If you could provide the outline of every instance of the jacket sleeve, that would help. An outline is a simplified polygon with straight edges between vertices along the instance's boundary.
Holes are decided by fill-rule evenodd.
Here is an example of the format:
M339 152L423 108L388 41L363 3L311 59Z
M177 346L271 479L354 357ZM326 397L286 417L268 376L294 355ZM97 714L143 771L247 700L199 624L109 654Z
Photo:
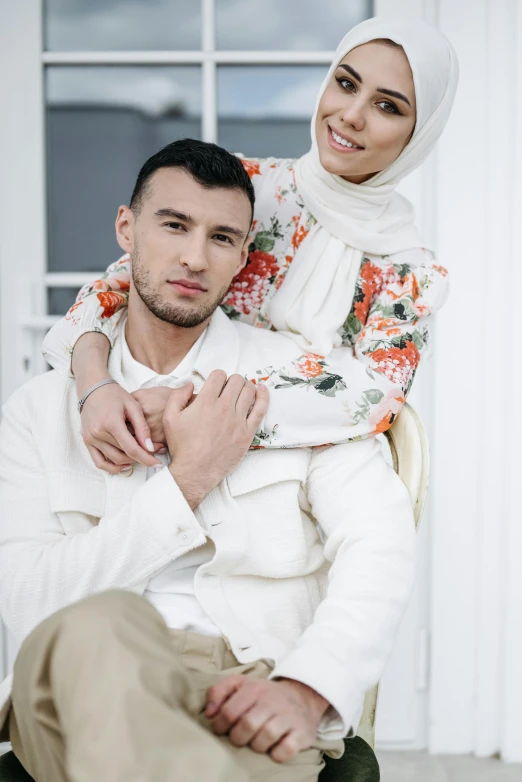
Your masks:
M186 551L205 542L206 535L166 467L150 479L116 512L98 519L76 511L76 522L83 531L66 535L67 514L52 513L48 490L48 481L34 437L27 423L27 411L21 400L23 388L5 405L0 434L0 614L19 641L45 618L63 606L94 593L114 587L142 591L149 578Z
M380 680L391 651L412 588L414 571L415 527L409 495L403 483L383 458L379 441L374 438L366 441L316 449L312 457L307 485L307 498L312 512L324 534L326 559L331 563L326 594L316 612L313 622L304 632L296 646L274 670L272 676L296 679L313 688L329 701L331 707L323 718L320 734L323 738L337 738L357 729L365 693Z
M276 369L270 367L257 373L255 382L265 381L270 390L270 404L258 444L267 447L293 447L345 442L373 436L389 429L405 402L421 359L429 350L430 326L433 316L445 302L448 291L447 271L435 263L427 251L416 251L409 256L401 253L401 263L389 256L376 260L364 259L357 283L352 309L342 329L343 347L335 349L326 357L306 353L284 367Z

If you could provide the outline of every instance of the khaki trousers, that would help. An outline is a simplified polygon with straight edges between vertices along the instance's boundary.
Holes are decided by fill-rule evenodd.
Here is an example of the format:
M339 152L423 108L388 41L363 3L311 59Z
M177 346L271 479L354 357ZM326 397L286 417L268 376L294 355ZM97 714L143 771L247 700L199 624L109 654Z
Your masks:
M271 670L264 660L240 665L225 640L167 628L160 614L145 599L130 592L112 591L93 596L60 610L40 624L25 640L15 663L9 731L14 752L36 782L242 782L316 782L323 765L322 750L338 758L343 753L343 742L321 742L284 765L248 748L234 748L226 737L215 737L204 715L207 687L234 672L265 679Z

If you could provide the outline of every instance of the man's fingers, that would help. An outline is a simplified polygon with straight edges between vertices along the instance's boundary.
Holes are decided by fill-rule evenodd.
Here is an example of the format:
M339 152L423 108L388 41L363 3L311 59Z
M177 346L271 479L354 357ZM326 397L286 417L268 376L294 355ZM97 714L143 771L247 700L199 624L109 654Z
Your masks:
M245 746L251 743L258 733L261 732L267 722L271 720L273 716L273 710L269 708L266 704L255 703L251 708L243 712L236 721L229 733L229 740L235 746ZM278 736L269 746L270 746L280 737ZM239 697L240 693L233 697ZM267 752L267 748L262 752Z
M245 419L247 418L255 400L256 394L256 386L249 381L246 381L238 397L236 404L236 410L239 415Z
M164 415L176 414L182 411L191 401L194 389L193 382L189 382L181 387L173 390L169 397L167 404L165 408Z
M244 377L235 373L229 377L225 385L221 394L221 400L232 408L236 405L238 399L244 387L246 382Z
M290 730L272 749L269 754L274 761L281 763L287 762L293 759L299 752L309 748L313 742L305 742L296 730Z
M289 716L273 716L264 722L259 730L250 742L250 747L255 751L261 753L267 753L271 749L275 747L291 729L291 722Z
M255 400L251 410L247 418L247 422L252 438L259 428L268 408L269 400L269 393L268 388L262 384L257 387Z
M207 717L212 718L219 711L226 700L244 684L244 678L240 675L231 675L210 687L207 692L207 704L205 713Z
M141 405L137 402L133 403L129 401L125 403L125 412L126 418L132 426L135 437L142 449L152 453L153 447L150 429L143 413Z
M212 721L212 729L216 734L221 735L226 733L251 710L256 708L256 702L260 693L247 682L245 686L241 687L231 694L227 700L222 704L220 709ZM252 730L252 735L256 731Z
M222 370L213 370L209 375L198 395L199 398L203 401L207 399L216 400L220 395L227 381L227 374Z

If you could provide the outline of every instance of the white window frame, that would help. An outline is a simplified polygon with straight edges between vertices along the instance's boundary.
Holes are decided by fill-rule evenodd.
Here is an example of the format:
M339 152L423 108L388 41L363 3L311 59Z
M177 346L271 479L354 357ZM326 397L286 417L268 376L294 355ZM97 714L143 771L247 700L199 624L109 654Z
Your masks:
M26 96L33 106L38 105L38 123L42 145L45 132L45 116L44 72L47 66L144 65L201 65L202 109L201 128L203 141L216 142L218 133L217 100L217 66L222 64L237 65L330 65L333 51L305 51L221 50L216 48L215 0L201 0L202 25L201 50L183 51L43 51L43 0L20 0L16 14L32 32L23 42L25 54L18 48L17 67L22 60L31 63L31 73L27 73ZM46 289L69 287L78 288L96 275L92 272L53 273L47 269L46 225L45 160L42 155L39 164L39 194L34 206L44 223L40 225L31 260L34 295L39 300L26 303L18 322L22 333L16 349L5 357L7 378L2 386L3 398L24 380L45 369L40 354L40 343L46 330L58 321L60 317L48 315ZM38 67L35 62L35 40L38 40ZM7 302L4 312L12 309ZM0 26L3 14L0 10Z

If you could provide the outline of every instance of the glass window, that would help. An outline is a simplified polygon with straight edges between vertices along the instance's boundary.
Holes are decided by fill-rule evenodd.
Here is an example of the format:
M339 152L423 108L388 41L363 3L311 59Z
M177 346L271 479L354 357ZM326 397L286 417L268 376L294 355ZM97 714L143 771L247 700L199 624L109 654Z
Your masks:
M49 272L102 270L121 253L114 236L114 222L118 206L129 201L138 171L147 158L169 142L184 137L201 138L201 76L199 66L150 66L70 67L54 66L47 69L46 78L47 102L48 242Z
M182 50L199 49L201 45L201 0L45 0L44 24L45 46L47 50L81 51L126 50Z
M74 303L80 286L73 288L49 288L47 293L48 305L48 314L53 315L63 315ZM102 265L98 271L103 271Z
M223 66L218 69L218 129L219 143L230 151L239 152L247 156L264 157L297 157L305 153L311 146L310 123L319 89L327 72L327 66Z
M342 37L354 26L372 15L372 0L323 0L319 3L315 0L248 0L216 0L217 47L221 49L252 50L335 50Z

